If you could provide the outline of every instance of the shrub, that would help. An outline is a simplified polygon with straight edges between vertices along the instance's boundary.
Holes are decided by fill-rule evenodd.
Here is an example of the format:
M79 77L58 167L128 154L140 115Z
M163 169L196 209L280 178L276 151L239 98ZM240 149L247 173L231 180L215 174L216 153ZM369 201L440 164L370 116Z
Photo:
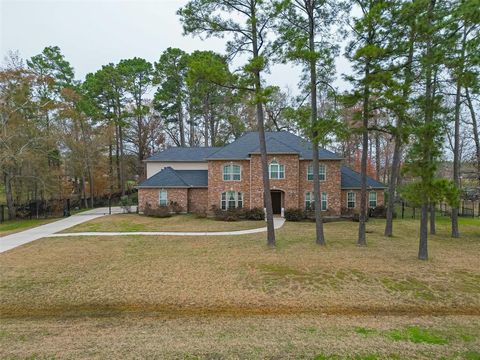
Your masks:
M183 212L183 207L176 202L175 201L171 201L170 204L170 209L173 213L178 214L182 212Z
M200 219L203 218L207 218L207 212L204 210L199 211L194 213L195 217Z
M304 210L295 208L288 208L290 209L286 209L284 213L284 216L287 221L301 221L305 219L306 217Z
M382 205L378 206L369 210L369 216L375 218L386 218L386 207Z
M165 218L173 216L172 215L168 206L158 206L154 208L149 204L147 203L145 206L144 211L144 215L151 217L161 218Z
M245 219L250 220L264 220L265 218L265 214L263 209L259 207L258 207L246 210L245 211Z
M131 208L132 202L129 196L127 195L121 196L119 204L123 211L127 213L131 213Z
M223 221L237 221L241 219L241 218L245 218L245 212L243 209L239 208L232 208L225 210L223 210L215 206L212 206L212 211L216 220Z

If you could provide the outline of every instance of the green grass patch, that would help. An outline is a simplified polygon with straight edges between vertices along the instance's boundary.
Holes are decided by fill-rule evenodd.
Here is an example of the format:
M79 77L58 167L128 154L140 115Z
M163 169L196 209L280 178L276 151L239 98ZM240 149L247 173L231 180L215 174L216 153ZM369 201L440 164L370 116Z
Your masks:
M19 220L7 221L1 224L0 225L0 236L1 236L20 231L30 228L38 226L51 222L58 220L54 218L52 219L35 219Z
M355 330L356 333L361 335L365 337L371 336L377 333L376 330L363 327L356 327Z
M415 343L426 343L430 344L443 345L448 343L447 338L435 331L429 329L412 326L404 329L398 330L391 330L385 335L389 338L394 341L409 341Z
M408 278L399 280L390 278L385 278L381 279L381 282L385 288L391 292L408 292L412 293L414 297L426 300L434 300L435 296L431 289L424 283L412 277L406 277Z

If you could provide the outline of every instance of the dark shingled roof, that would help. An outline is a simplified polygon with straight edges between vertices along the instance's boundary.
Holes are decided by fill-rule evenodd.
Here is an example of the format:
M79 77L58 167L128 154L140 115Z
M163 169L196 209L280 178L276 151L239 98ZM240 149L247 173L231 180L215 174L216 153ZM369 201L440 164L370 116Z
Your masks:
M312 159L312 145L309 141L305 140L298 136L286 131L281 131L277 132L265 132L267 147L267 153L272 154L298 154L301 159ZM245 134L236 140L208 156L207 160L223 159L232 160L244 159L248 158L250 154L260 154L258 132L250 132ZM341 160L340 156L334 153L324 149L319 149L320 153L319 158L323 160Z
M201 162L209 160L234 160L247 159L252 154L260 154L258 132L248 132L233 142L223 147L173 147L157 153L149 157L144 161L154 161ZM298 154L301 159L312 159L312 144L308 141L298 136L286 131L281 131L277 132L265 132L268 154ZM319 148L319 158L322 160L341 160L340 156L327 150Z
M172 147L162 151L154 154L144 161L176 161L197 162L195 161L203 162L209 156L222 148L219 147Z
M341 189L361 189L361 174L353 170L346 166L342 166L341 171ZM384 184L373 179L374 178L367 177L367 188L382 189L387 188Z
M145 180L138 185L139 188L160 187L176 187L174 188L183 187L208 187L208 170L175 170L170 167L166 167L151 177Z

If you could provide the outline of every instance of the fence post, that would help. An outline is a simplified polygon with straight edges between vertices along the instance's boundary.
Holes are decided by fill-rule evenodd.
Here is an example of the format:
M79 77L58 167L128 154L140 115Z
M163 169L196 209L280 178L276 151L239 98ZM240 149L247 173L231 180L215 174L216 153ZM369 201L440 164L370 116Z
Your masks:
M401 216L403 220L404 218L405 204L403 200L402 202L402 207L401 212L402 210L402 215Z
M412 216L414 220L415 218L415 207L413 207L413 213Z
M0 223L3 223L5 221L4 216L4 205L0 205Z

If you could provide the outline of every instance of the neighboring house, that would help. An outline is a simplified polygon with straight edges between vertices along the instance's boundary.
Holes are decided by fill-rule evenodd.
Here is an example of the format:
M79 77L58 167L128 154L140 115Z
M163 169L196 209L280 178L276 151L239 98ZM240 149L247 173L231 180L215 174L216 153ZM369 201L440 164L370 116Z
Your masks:
M153 207L168 205L172 202L176 202L187 212L203 212L211 210L215 206L226 210L234 207L251 208L258 207L263 208L263 184L258 132L249 132L230 144L223 147L198 148L174 147L153 155L146 160L147 179L138 185L140 212L148 204ZM282 214L285 208L312 208L313 201L312 144L298 136L284 131L279 132L267 132L266 136L271 193L274 214ZM320 170L321 206L326 215L339 216L359 209L360 195L360 174L343 165L341 157L330 151L320 149ZM384 185L368 177L368 207L376 207L384 203Z

